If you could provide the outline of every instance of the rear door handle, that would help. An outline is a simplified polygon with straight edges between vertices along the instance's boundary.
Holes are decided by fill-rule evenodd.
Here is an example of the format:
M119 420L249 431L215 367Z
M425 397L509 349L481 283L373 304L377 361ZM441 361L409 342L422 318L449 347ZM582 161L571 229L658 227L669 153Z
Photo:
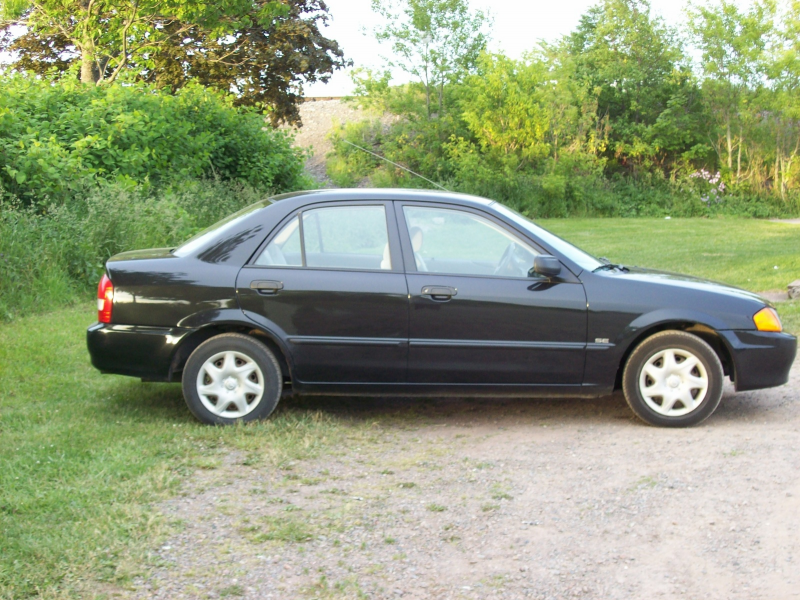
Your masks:
M279 281L265 280L255 280L250 283L250 288L256 290L258 293L266 295L273 295L275 294L284 287L283 283Z
M457 289L449 286L424 286L421 291L421 295L425 296L429 296L434 300L448 300L457 295Z

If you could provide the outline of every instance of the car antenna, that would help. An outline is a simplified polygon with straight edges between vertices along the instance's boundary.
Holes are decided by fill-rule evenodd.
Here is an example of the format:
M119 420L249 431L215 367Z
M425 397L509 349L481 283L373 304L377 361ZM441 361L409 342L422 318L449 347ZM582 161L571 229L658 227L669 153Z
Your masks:
M415 172L408 168L374 152L362 147L347 140L341 140L341 141L378 158L383 160L416 176L447 192L451 191L435 182Z

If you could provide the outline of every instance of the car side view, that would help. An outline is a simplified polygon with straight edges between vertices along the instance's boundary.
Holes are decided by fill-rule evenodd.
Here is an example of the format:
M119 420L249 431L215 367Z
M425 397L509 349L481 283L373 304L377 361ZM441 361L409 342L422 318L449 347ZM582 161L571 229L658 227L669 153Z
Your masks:
M613 264L596 259L497 202L467 195L425 191L360 189L300 192L273 197L245 208L177 247L126 252L110 258L98 289L98 320L86 333L92 364L102 372L134 376L147 381L181 381L188 408L204 423L225 424L268 417L284 393L368 395L596 397L621 388L633 412L647 423L662 426L692 426L709 417L720 403L725 375L739 392L785 384L796 353L797 338L784 332L775 309L758 295L729 286L682 275Z

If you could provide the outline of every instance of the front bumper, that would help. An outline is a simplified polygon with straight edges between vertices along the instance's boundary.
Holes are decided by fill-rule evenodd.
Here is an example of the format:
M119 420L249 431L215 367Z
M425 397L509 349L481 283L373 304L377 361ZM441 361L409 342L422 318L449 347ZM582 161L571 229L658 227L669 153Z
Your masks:
M103 372L137 377L153 381L170 381L172 360L181 341L194 330L182 328L171 328L95 323L87 329L87 345L93 366Z
M719 331L730 353L734 364L734 383L737 391L743 391L773 387L782 385L788 381L789 375L797 350L797 337L784 333L763 332L752 330L745 331L737 330Z

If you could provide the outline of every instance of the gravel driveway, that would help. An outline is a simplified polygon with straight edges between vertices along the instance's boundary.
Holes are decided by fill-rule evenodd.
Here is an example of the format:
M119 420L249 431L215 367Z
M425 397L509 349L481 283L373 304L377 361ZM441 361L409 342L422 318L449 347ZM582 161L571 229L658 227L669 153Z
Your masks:
M242 456L229 452L218 469L196 473L181 496L160 507L171 518L184 522L183 530L157 550L158 566L122 596L138 598L626 598L778 599L800 597L800 368L795 365L789 385L780 388L734 395L730 387L716 415L699 427L681 430L655 429L634 420L620 394L594 401L450 400L420 401L376 399L349 401L332 398L303 400L303 405L370 425L372 433L323 457L278 467L248 466Z

